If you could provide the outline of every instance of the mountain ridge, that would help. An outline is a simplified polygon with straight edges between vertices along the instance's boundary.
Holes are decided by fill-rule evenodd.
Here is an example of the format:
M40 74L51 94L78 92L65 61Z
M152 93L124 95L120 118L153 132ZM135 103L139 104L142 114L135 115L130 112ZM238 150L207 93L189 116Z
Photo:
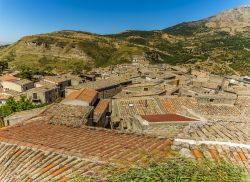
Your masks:
M78 72L91 69L92 67L107 66L113 64L127 63L131 61L133 56L145 56L153 63L185 64L191 68L207 70L215 73L230 74L249 74L250 56L250 6L247 5L224 11L216 15L201 20L189 22L184 22L168 28L161 30L143 31L145 30L132 30L121 32L116 34L102 35L88 32L68 30L57 31L45 34L32 35L24 37L15 43L0 51L0 59L9 61L12 68L24 65L31 67L35 67L52 70L57 72L74 70ZM203 64L211 66L198 67Z

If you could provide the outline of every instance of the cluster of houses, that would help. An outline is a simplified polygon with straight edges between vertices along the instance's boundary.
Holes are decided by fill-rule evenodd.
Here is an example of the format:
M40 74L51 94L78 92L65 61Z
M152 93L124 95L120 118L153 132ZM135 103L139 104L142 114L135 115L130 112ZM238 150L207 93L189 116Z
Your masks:
M35 103L46 104L44 103L49 103L53 102L60 97L64 97L65 95L65 88L69 86L71 86L71 79L70 79L65 76L46 76L43 78L38 82L34 83L33 81L25 79L20 79L16 77L9 74L0 77L1 92L0 93L1 104L4 104L6 100L8 97L12 97L17 99L21 96L25 96Z
M226 153L233 153L233 157L227 156L229 162L241 164L246 167L250 166L249 152L250 114L250 86L249 77L231 76L217 76L203 71L189 70L184 67L164 64L158 65L150 65L145 59L133 58L133 63L111 66L104 68L97 68L84 75L78 76L71 75L45 76L35 83L29 80L20 79L9 74L0 77L1 90L0 94L2 105L9 96L18 99L22 94L35 103L47 103L46 107L12 114L4 119L4 126L12 126L7 130L0 130L0 145L16 145L21 143L23 147L31 147L28 151L34 154L37 149L44 155L49 151L60 159L66 155L69 162L64 164L47 162L41 167L44 171L38 170L36 162L29 162L29 168L32 172L28 174L23 171L17 174L8 169L9 180L13 177L35 180L40 179L45 180L70 180L71 171L75 170L73 159L77 158L79 164L87 161L93 164L110 161L117 163L122 159L121 165L126 161L139 163L142 150L151 151L157 151L165 157L169 155L169 147L183 156L200 159L211 158L215 160L224 159ZM82 170L82 174L85 175L86 169L79 168L78 172ZM9 156L8 150L2 150L4 155ZM53 102L60 98L61 102ZM205 148L201 148L200 144L204 144ZM15 165L11 168L18 170ZM5 163L0 161L0 166Z

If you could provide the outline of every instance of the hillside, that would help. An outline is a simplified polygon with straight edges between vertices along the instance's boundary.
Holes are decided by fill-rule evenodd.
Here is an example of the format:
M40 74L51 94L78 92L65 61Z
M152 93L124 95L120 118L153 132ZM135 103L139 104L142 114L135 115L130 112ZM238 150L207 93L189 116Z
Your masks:
M195 69L203 69L218 74L250 74L250 6L242 6L234 9L222 12L212 17L198 21L182 23L166 29L155 31L127 31L122 33L111 35L100 35L76 31L63 31L25 37L14 44L0 51L0 60L9 60L12 67L17 67L21 65L34 66L43 69L53 70L57 72L72 70L78 71L91 69L91 67L96 67L127 62L130 62L134 55L145 56L153 63L185 64L185 65Z
M127 62L131 59L129 53L142 55L142 51L137 47L128 45L128 43L123 41L114 40L110 38L98 35L83 32L69 31L61 31L46 34L36 35L25 37L1 51L0 50L0 55L3 61L7 59L12 67L17 67L24 65L31 67L35 67L47 70L52 70L59 72L78 69L82 70L83 69L88 70L92 67L106 66L112 64Z

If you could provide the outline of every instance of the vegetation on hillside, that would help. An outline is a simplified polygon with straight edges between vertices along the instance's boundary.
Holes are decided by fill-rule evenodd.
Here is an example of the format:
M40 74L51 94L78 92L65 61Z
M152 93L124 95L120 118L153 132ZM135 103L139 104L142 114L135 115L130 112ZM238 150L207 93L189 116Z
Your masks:
M244 9L239 8L233 11L228 11L200 21L182 23L169 28L157 31L128 31L117 34L109 35L100 35L77 31L63 31L40 35L25 37L13 45L7 47L0 51L0 59L9 61L10 67L24 65L57 72L67 72L71 71L78 74L86 70L96 67L108 66L113 64L126 63L130 62L133 56L138 55L145 55L153 63L186 64L192 64L202 62L212 63L216 66L208 67L204 64L199 65L199 69L210 70L212 68L213 73L228 74L238 74L245 75L250 74L250 46L249 21L250 8ZM238 20L244 20L244 24Z
M0 74L2 74L4 70L8 69L8 61L0 61Z

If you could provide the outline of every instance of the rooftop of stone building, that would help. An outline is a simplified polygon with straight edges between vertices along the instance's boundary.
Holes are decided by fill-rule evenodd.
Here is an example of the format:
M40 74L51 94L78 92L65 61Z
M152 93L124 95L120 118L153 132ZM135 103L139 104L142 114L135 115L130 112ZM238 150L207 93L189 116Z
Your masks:
M238 122L219 121L213 122L209 122L197 125L192 126L184 132L178 135L175 139L173 144L172 149L177 150L182 155L186 157L191 157L199 160L204 159L210 159L216 161L224 161L240 165L245 168L250 174L250 151L249 153L250 145L250 137L249 122L240 122L240 118Z
M26 79L19 79L21 80L17 80L11 81L17 84L22 86L28 84L33 83L33 81Z
M113 116L118 117L124 118L136 115L156 114L162 114L166 112L160 107L159 102L156 98L150 97L141 97L139 98L119 99L113 101ZM117 112L116 110L117 108Z
M1 88L0 89L0 98L3 99L8 99L9 97L13 97L21 95L21 93L13 90L5 90Z
M69 80L71 79L66 77L68 76L61 75L59 76L46 76L42 79L45 81L56 83L64 82L65 81Z
M199 161L202 160L211 160L216 162L220 162L223 161L241 166L243 169L244 167L249 174L250 172L250 158L249 145L238 144L228 143L220 143L214 142L214 144L211 143L201 142L199 144L193 143L182 143L178 140L173 148L178 149L177 151L179 152L181 156L191 158L193 158Z
M98 115L104 113L104 111L108 108L109 104L110 103L106 100L100 99L100 100L94 110L94 115Z
M241 143L250 144L250 131L249 126L250 126L249 122L242 122L239 117L239 122L221 121L209 121L205 123L197 125L190 126L190 128L183 133L182 133L177 137L183 139L198 140L196 141L204 140L213 141L230 142Z
M165 110L166 113L174 113L187 115L188 112L191 116L195 116L199 118L199 117L208 120L222 120L220 119L227 120L237 120L238 117L242 114L241 110L237 107L233 105L218 104L204 103L198 103L196 99L195 98L185 97L162 97L160 98L162 106Z
M5 121L9 121L10 126L11 125L22 124L26 122L26 121L38 116L39 115L43 113L46 109L50 107L49 104L48 106L37 108L30 110L23 111L19 112L12 113L12 114L4 118Z
M144 160L144 153L157 152L163 157L169 157L171 155L167 149L172 143L166 139L161 139L154 137L117 132L118 131L85 127L81 128L74 128L58 125L51 125L43 121L38 121L23 125L10 127L0 130L0 144L1 148L0 152L1 156L6 156L0 159L1 173L0 172L1 179L16 179L18 177L25 181L29 179L31 180L44 181L53 180L53 181L70 179L72 175L77 173L83 175L89 171L96 171L103 163L110 162L122 165L125 163L131 163L135 165ZM11 160L12 162L7 165L7 161Z
M239 96L236 101L236 104L239 105L246 106L250 106L250 96L244 97L246 96L241 96L243 97Z
M158 122L185 122L198 121L195 119L183 116L176 114L158 114L156 115L142 115L141 117L145 120L149 122L153 122L151 123Z
M111 77L113 78L103 79L95 81L86 82L82 84L77 85L79 86L70 87L68 88L79 89L80 89L84 87L91 88L97 90L105 89L106 88L116 85L118 85L125 82L130 81L128 80L123 78L115 77Z
M32 92L44 92L52 90L56 88L55 86L41 86L37 87L30 89L26 91L27 93Z
M13 81L19 79L17 77L7 74L6 75L0 76L0 81Z
M56 84L55 83L47 82L43 80L41 80L35 83L36 87L37 88L41 87L52 88L56 87Z
M56 104L52 105L43 112L42 115L39 116L39 119L43 118L42 119L52 124L57 125L63 125L77 127L84 125L87 123L87 118L93 108L88 106L72 106L59 103L60 104Z
M167 90L159 89L161 90L155 89L148 91L130 91L126 89L113 96L112 98L115 99L126 99L126 98L128 99L132 97L138 97L136 98L140 97L153 96L165 95L166 91Z
M97 95L97 91L91 88L84 87L86 88L80 88L82 89L73 92L67 96L66 97L64 100L65 101L76 100L85 101L91 103Z
M91 174L96 175L99 170L105 163L101 161L97 161L73 156L55 152L54 153L53 149L47 150L43 150L35 148L25 146L25 144L22 146L8 143L4 142L0 142L0 148L1 146L0 155L6 157L1 159L0 158L1 164L1 172L0 177L1 181L37 181L41 182L54 181L62 182L71 181L75 175L86 176L90 173Z

